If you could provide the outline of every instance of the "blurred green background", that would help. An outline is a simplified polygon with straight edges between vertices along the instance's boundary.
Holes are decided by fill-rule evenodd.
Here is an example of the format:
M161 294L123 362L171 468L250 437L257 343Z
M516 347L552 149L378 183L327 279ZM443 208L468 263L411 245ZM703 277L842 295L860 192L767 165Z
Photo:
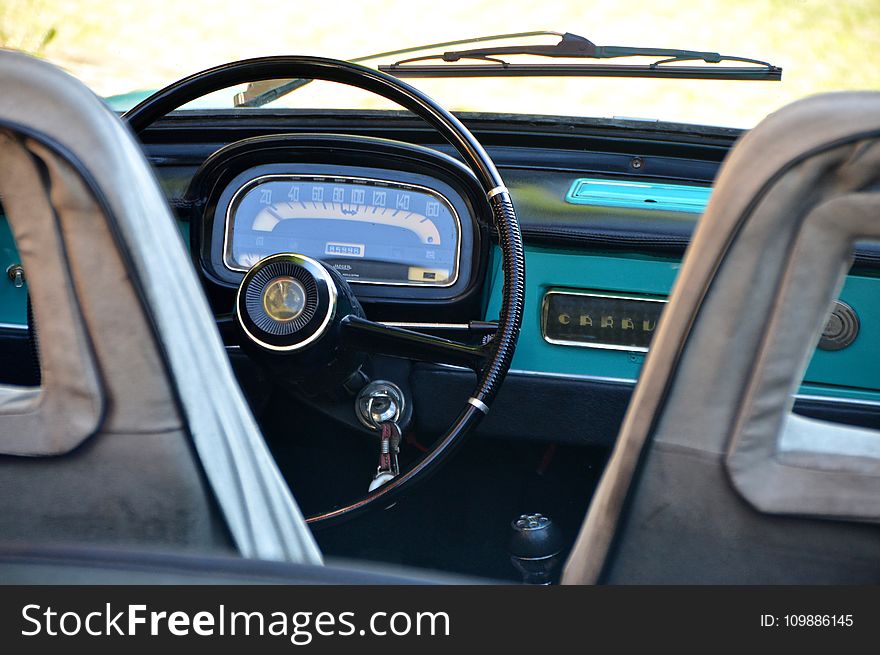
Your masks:
M235 59L272 54L314 54L346 59L385 50L486 34L542 29L575 32L601 45L631 45L709 50L767 60L785 69L782 83L569 78L413 81L452 109L599 116L621 116L750 127L772 110L798 98L821 91L880 88L880 0L743 0L731 1L666 0L662 2L493 0L428 2L421 0L397 0L352 2L301 0L241 0L234 2L195 0L108 1L104 0L0 0L0 46L28 51L57 63L104 96L157 88L200 69ZM288 106L387 107L382 101L328 84L313 84L283 101ZM214 101L217 106L230 106L229 94Z

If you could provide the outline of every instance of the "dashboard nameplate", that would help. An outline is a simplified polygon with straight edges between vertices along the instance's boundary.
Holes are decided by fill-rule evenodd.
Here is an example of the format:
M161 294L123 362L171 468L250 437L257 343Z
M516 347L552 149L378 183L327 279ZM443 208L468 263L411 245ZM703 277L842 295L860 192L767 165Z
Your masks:
M658 298L646 298L598 293L550 290L545 294L542 305L541 328L543 337L548 343L571 346L642 352L647 352L666 300Z

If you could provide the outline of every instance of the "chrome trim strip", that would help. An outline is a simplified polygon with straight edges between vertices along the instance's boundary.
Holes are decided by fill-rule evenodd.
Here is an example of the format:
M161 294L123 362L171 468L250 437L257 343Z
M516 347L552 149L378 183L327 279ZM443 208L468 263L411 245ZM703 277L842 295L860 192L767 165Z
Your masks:
M597 349L602 350L623 351L628 352L645 353L649 352L649 348L638 346L629 346L608 344L590 343L560 339L554 339L544 335L544 340L548 343L555 345L559 345Z
M880 401L875 401L860 399L852 399L827 396L818 396L814 394L796 394L794 399L807 401L829 403L841 405L858 406L862 406L876 408L880 409Z
M474 370L465 366L456 365L445 363L426 363L427 365L431 365L436 367L469 373L475 375Z
M491 200L495 196L501 194L506 194L510 195L506 186L501 185L493 188L487 192L487 199Z
M436 329L462 331L466 331L470 330L470 325L466 323L442 323L420 322L404 322L391 321L387 322L378 322L382 325L390 327L395 327L414 330L425 329Z
M620 378L597 376L582 374L573 374L549 372L518 369L510 369L507 375L524 376L545 377L557 379L566 379L576 381L584 381L614 383L623 383L634 386L638 380L627 378ZM444 363L432 363L431 365L436 367L473 374L473 370L467 367Z
M541 315L541 334L544 341L551 344L594 349L645 353L649 352L649 347L619 345L598 343L591 343L548 337L546 331L549 309L549 297L555 295L630 300L645 302L666 304L668 300L657 298L647 298L639 296L622 294L583 292L585 291L564 291L551 289L545 293L542 300Z
M4 323L0 323L0 329L6 329L21 330L26 331L28 328L27 324Z
M473 397L469 397L467 401L470 404L487 415L489 412L489 407L484 403L478 399Z
M598 376L583 374L573 374L550 372L534 371L518 369L510 369L508 375L543 377L576 381L582 381L604 383L626 384L634 387L637 382L637 379L625 378L620 378L605 376Z
M232 213L237 206L241 196L251 189L267 180L335 180L372 185L378 183L384 186L414 190L436 197L446 205L454 219L457 230L456 237L454 270L451 280L442 284L417 284L406 282L387 282L352 279L345 278L351 284L425 288L446 288L454 286L459 279L462 238L462 222L451 201L439 191L419 185L375 178L335 175L329 174L321 175L299 174L266 174L251 179L236 190L225 210L222 260L224 267L233 272L247 272L248 268L237 265L232 261L231 252Z

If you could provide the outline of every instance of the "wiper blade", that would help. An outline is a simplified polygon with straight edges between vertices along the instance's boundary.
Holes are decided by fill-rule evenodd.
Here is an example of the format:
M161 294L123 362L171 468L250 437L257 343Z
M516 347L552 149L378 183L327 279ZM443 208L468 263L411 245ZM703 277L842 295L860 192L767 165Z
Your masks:
M351 59L352 64L440 48L485 42L542 36L556 36L562 39L555 44L500 46L453 51L402 60L390 65L379 65L378 70L400 77L486 77L509 76L589 76L612 77L653 77L705 79L781 80L782 69L760 60L719 54L715 52L673 49L612 46L599 46L576 34L542 30L470 38L405 48ZM234 106L256 108L267 104L311 83L309 79L259 81L249 84L245 91L235 95ZM556 58L610 59L632 57L662 57L650 65L512 64L496 58L501 55L527 55ZM713 66L665 66L686 61L702 61L710 65L729 61L753 64L747 67ZM463 60L486 60L493 65L466 64L455 66L448 65ZM440 60L446 63L439 65L417 65L417 62Z
M558 44L501 46L447 52L402 60L388 66L379 66L379 70L401 77L469 77L512 76L590 76L613 77L655 77L701 79L781 80L782 69L764 61L707 51L619 46L598 46L585 38L571 33L563 33ZM497 57L505 55L526 55L555 58L612 59L634 57L661 57L649 65L590 64L511 64ZM669 66L688 61L701 61L707 64L718 64L722 62L738 62L752 65L744 67L722 66ZM481 60L490 64L467 64L451 65L464 60ZM436 65L424 65L417 62L440 60L447 63Z
M234 107L239 108L243 107L256 108L278 99L312 82L310 79L293 79L291 80L267 80L249 84L245 91L237 94L234 99ZM555 36L564 37L563 33L543 30L475 37L423 45L368 55L348 60L352 63L362 63L368 61L440 48L492 41L543 36Z

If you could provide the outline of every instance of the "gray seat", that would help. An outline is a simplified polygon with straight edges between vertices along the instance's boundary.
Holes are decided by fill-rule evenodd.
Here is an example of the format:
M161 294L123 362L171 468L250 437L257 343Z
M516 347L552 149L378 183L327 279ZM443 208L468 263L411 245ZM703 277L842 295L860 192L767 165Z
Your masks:
M0 386L0 542L45 543L232 555L308 565L321 564L321 555L264 442L234 378L215 325L171 213L137 142L115 114L81 83L51 65L17 53L0 51L0 197L24 264L37 329L42 380L40 388Z
M563 575L567 583L878 583L880 572L880 433L811 420L791 414L794 396L849 266L855 241L880 238L880 93L841 93L802 100L770 116L737 144L720 171L710 204L699 225L653 343L614 450Z

